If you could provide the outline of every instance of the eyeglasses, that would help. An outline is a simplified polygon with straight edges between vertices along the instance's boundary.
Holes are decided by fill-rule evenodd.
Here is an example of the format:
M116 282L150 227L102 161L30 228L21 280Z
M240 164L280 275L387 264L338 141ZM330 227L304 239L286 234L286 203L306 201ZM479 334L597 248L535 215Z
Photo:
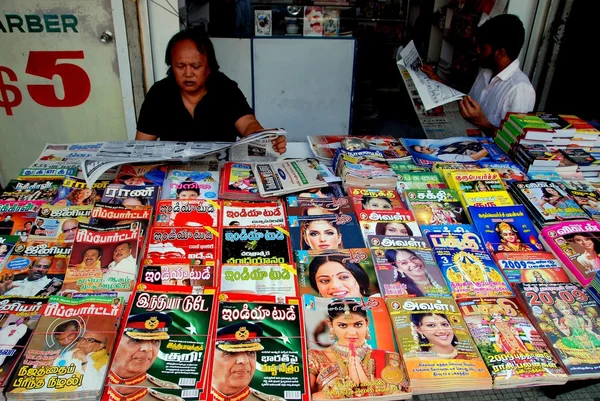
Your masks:
M103 344L103 342L92 338L84 338L84 337L79 339L80 342L89 343L96 343Z
M66 233L67 232L69 232L76 231L78 227L75 227L71 228L62 228L62 231Z

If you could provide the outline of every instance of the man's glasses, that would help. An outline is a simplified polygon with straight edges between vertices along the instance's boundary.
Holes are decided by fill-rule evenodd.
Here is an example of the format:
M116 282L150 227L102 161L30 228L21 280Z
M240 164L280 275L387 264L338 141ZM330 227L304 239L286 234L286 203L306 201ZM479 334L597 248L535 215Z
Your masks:
M103 342L93 338L87 338L83 337L79 339L80 342L89 343L96 343L103 344Z
M78 227L75 227L71 228L62 228L62 231L66 233L67 232L69 232L76 231Z

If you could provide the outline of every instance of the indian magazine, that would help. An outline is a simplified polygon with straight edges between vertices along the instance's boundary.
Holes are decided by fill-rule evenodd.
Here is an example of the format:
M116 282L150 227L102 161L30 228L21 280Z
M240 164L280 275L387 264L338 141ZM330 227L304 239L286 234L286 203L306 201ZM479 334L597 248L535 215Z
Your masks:
M93 296L77 299L52 296L43 309L42 314L11 380L5 392L8 400L29 399L49 399L71 397L81 399L97 399L103 391L105 377L117 336L117 329L123 310L123 299L118 297L107 297Z
M399 349L405 363L414 394L442 392L458 388L462 390L492 389L491 377L482 359L454 300L450 298L420 297L422 298L387 298L386 302Z
M41 206L36 220L30 230L29 240L46 240L65 241L70 242L74 241L77 229L80 223L89 223L92 209L92 205L82 206L61 206L45 204Z
M409 236L420 236L421 232L420 228L414 218L412 211L404 209L393 211L362 211L356 214L359 220L360 228L365 243L368 243L368 237L374 235Z
M206 399L208 388L208 362L212 353L209 347L214 320L215 306L214 289L205 289L203 294L195 294L171 292L167 294L139 291L134 294L122 326L121 334L108 375L107 392L109 399L140 399L149 394L160 399L171 399L166 397L180 397L178 399ZM152 350L144 360L138 360L136 354L148 347Z
M361 298L327 299L305 294L302 299L306 324L306 340L308 347L308 371L311 384L311 399L353 399L367 397L374 400L394 400L411 398L407 373L402 359L397 352L386 306L382 298Z
M306 345L303 333L304 323L300 298L282 298L275 303L267 303L248 297L247 301L225 301L219 303L216 329L210 343L213 354L211 370L212 376L209 400L221 401L238 397L242 399L252 396L256 399L280 401L285 400L292 401L296 400L309 401L309 384L307 376ZM238 358L237 353L245 353L243 360L243 370L233 384L228 375L224 375L223 371L231 358Z
M156 208L154 226L180 227L187 226L199 226L218 227L221 204L217 201L211 201L199 199L193 200L171 200L161 200L157 202Z
M484 298L476 300L458 301L459 307L474 340L494 380L494 388L518 387L536 385L553 385L566 383L568 377L538 332L513 299L503 298Z

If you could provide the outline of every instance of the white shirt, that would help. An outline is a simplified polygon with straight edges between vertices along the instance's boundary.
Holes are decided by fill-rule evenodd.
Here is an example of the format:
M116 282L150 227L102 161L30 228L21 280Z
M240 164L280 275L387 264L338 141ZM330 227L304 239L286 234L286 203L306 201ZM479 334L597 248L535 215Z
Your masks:
M7 350L13 350L18 341L25 335L27 331L27 326L22 323L19 325L8 325L0 330L0 350L4 351ZM4 362L8 355L4 354L5 355L0 355L0 367Z
M492 78L493 72L489 69L481 69L469 93L469 95L477 101L481 107L484 114L492 125L499 127L502 120L508 111L523 113L531 112L534 108L536 95L533 87L528 78L519 68L519 60L516 59L502 71Z
M112 261L108 266L108 270L103 276L103 284L114 284L118 282L118 279L126 278L135 281L137 277L137 266L135 258L131 254L128 257L122 260L118 263ZM116 280L110 280L114 278Z
M43 290L52 280L46 276L45 276L37 280L31 281L27 278L23 280L14 282L15 286L11 289L7 291L2 295L8 295L12 296L16 295L25 296L35 296L39 292Z

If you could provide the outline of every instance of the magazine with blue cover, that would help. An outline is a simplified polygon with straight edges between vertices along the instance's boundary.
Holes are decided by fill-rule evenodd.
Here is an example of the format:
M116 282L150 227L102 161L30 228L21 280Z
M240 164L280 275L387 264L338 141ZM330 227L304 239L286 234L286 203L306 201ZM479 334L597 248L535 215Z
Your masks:
M522 171L522 169L514 163L510 162L499 162L485 161L481 161L477 163L480 167L484 168L488 168L493 171L498 172L502 180L507 184L517 181L524 181L528 180L528 175Z
M351 248L364 248L365 246L359 225L354 214L343 214L341 215L301 216L288 216L288 220L291 240L292 249L297 250L335 250Z
M487 207L471 207L469 210L473 223L482 237L487 249L491 252L501 251L506 252L541 251L543 247L538 239L537 232L523 205L516 205L514 206L495 207L491 209Z
M465 163L483 161L510 162L509 157L497 147L492 139L484 137L451 137L453 138L435 139L422 139L402 138L403 144L410 153L415 163L419 165L431 166L436 162L458 162Z

